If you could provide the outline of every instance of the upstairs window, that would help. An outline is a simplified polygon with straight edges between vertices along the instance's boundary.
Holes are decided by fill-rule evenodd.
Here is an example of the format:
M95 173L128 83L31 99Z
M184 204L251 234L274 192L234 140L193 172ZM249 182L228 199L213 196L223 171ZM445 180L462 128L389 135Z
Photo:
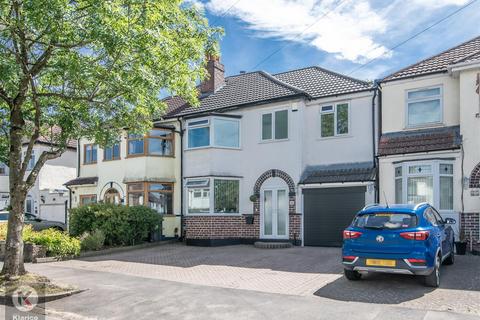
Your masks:
M174 156L174 134L173 130L167 129L151 129L145 136L136 134L129 134L127 141L127 152L128 156L146 156L144 155L153 156Z
M188 148L191 149L206 147L233 148L240 148L240 122L238 119L222 118L218 118L196 120L188 122L187 126Z
M262 141L277 140L281 140L288 139L288 110L280 110L270 113L266 113L262 115Z
M349 104L344 102L328 105L322 106L320 110L320 127L321 137L327 137L340 136L349 134Z
M84 164L92 164L97 163L97 145L91 144L85 144L84 147Z
M440 86L428 88L418 89L407 91L406 103L407 105L407 127L427 125L430 124L441 123L442 119L442 88Z
M113 145L108 147L105 147L104 150L104 161L120 160L120 143L118 142Z
M31 157L27 165L27 170L32 170L34 167L36 163L36 159L35 152L36 151L32 150ZM25 159L26 155L27 152L25 150L23 153L23 159Z

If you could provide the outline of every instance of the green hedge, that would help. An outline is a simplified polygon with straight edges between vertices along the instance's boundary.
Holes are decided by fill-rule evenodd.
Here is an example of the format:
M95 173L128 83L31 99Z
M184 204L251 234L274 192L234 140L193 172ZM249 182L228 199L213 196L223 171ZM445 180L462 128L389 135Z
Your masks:
M86 232L91 233L98 229L105 235L105 243L109 245L132 245L147 240L150 233L158 231L161 225L162 217L154 210L144 206L133 206L129 207L120 205L104 204L92 204L70 210L70 233L75 236L80 236Z
M71 256L75 256L79 255L80 251L80 240L76 238L70 236L65 232L53 229L46 229L38 232L33 231L25 233L25 231L23 235L24 241L44 246L47 252L47 256L64 257Z

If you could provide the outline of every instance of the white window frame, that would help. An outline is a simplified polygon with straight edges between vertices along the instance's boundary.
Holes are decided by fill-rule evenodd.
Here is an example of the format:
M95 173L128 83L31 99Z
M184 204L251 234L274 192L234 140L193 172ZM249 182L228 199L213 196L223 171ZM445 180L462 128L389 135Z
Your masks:
M407 89L405 92L405 128L412 128L425 127L443 124L444 118L444 114L443 91L443 85L432 85L434 86L420 87L422 88ZM440 120L438 121L419 124L409 124L409 104L411 103L427 101L434 100L438 99L440 100ZM408 95L412 92L422 91L432 89L437 89L438 87L440 94L438 95L425 98L409 99Z
M203 177L199 178L192 178L186 179L185 188L184 192L186 196L185 199L185 206L187 215L192 216L238 216L242 214L240 214L241 184L241 179L234 177ZM214 192L214 184L215 180L232 180L239 181L238 210L240 212L232 213L228 213L214 212L214 206L215 208L214 199L215 201ZM188 208L189 196L188 189L209 189L209 213L190 213ZM189 181L203 181L208 179L208 184L206 187L205 184L195 186L187 186Z
M274 109L267 111L261 113L260 118L260 142L277 142L285 141L289 140L290 136L291 129L290 120L290 115L289 108L287 107L281 107L283 108ZM280 112L278 111L287 111L287 138L279 139L275 139L275 121L276 115L275 117L276 112ZM272 139L263 139L263 116L267 114L271 114L272 116L271 135Z
M186 144L187 146L186 150L191 150L207 148L232 149L236 150L241 149L242 142L241 139L242 134L241 127L241 120L237 118L229 117L220 117L216 117L198 118L187 121L186 130ZM239 144L238 147L232 147L215 145L215 120L224 120L236 122L238 123ZM209 144L205 146L195 147L189 147L189 129L203 128L205 127L209 127ZM207 123L196 125L190 125L193 123L201 121L205 121L206 119Z
M455 177L455 165L454 161L450 160L444 160L438 159L440 160L412 161L406 162L398 164L394 166L394 172L398 167L402 167L402 177L395 177L394 173L394 181L398 179L402 179L402 203L407 203L408 181L408 177L418 177L433 176L433 203L430 204L435 207L438 212L445 213L453 213L455 206L455 193L456 187L454 182L452 191L453 195L453 203L452 209L440 209L440 176L448 176ZM409 173L408 169L412 166L420 166L423 165L429 165L433 168L431 174L413 173ZM440 164L448 164L453 166L453 174L440 174Z
M351 105L350 101L337 101L339 102L328 103L320 105L319 110L318 116L319 130L318 134L320 139L330 139L338 137L346 137L351 136ZM348 132L340 135L337 131L337 105L347 104L348 112ZM334 135L330 136L322 137L322 114L329 114L333 113L334 117ZM325 107L332 107L332 111L321 111Z

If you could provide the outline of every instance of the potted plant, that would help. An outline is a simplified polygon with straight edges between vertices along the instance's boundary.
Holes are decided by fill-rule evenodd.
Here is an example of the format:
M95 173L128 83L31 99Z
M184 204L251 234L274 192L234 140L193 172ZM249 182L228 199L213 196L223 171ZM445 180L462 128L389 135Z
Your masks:
M467 244L465 233L463 227L464 226L460 226L459 234L459 238L458 241L455 242L456 254L459 255L464 255L466 254Z

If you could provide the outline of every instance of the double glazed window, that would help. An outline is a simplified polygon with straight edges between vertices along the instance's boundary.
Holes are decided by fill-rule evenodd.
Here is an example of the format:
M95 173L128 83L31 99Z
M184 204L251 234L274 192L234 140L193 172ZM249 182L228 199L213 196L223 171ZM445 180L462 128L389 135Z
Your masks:
M128 156L142 156L146 155L153 156L174 156L174 131L167 129L151 129L146 136L135 134L129 134L127 140Z
M345 135L349 134L349 104L344 102L329 105L321 106L320 113L320 127L321 137L329 137Z
M142 182L128 183L128 206L144 205L149 207L161 214L173 214L173 183L162 183Z
M288 110L280 110L270 113L266 113L262 115L262 139L263 141L288 139Z
M82 206L90 204L95 203L97 202L97 198L96 195L92 194L88 194L84 195L80 195L80 206Z
M85 144L84 147L84 164L92 164L97 163L97 145L91 144Z
M120 143L118 142L113 145L108 147L105 147L104 150L104 161L120 160Z
M395 199L397 203L404 203L415 204L423 202L427 202L442 210L453 210L453 164L441 161L434 161L423 163L409 163L400 165L395 168Z
M188 147L190 149L206 147L236 148L240 148L240 122L238 119L220 118L214 118L210 119L205 119L190 121L187 125Z
M187 180L186 186L187 190L188 212L190 214L239 214L239 179L215 178L206 178L204 179Z
M439 123L442 121L442 89L439 85L438 87L433 87L413 90L407 91L406 101L407 109L407 126L418 126L430 124Z

